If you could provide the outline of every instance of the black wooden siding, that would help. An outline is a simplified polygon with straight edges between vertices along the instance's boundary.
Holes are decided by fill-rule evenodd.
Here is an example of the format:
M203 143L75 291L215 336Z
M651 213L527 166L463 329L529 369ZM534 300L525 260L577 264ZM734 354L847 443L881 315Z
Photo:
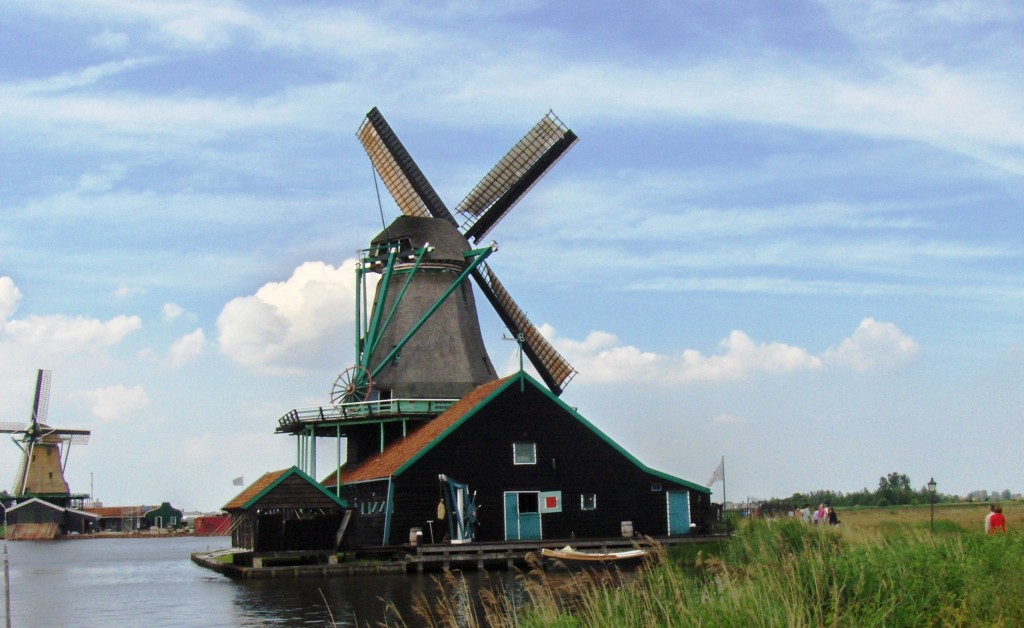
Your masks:
M698 525L695 532L706 532L710 523L710 495L667 480L656 474L647 473L542 392L528 384L521 393L519 385L511 385L394 480L394 511L388 544L407 543L410 527L422 528L426 537L432 519L437 534L436 512L440 494L438 474L443 473L476 491L479 516L478 541L504 540L504 491L561 491L563 512L542 514L542 532L544 539L609 537L620 535L622 521L631 521L636 534L661 535L668 534L667 491L687 491L690 496L690 520ZM536 465L513 465L512 443L518 441L537 443ZM580 497L584 492L597 495L597 508L592 511L580 510ZM652 485L660 486L661 491L652 491Z

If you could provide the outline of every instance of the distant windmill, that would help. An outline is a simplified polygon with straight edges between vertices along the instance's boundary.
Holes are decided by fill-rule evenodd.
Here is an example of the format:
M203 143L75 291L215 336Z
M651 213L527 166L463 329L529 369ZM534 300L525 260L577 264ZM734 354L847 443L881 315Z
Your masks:
M0 433L13 434L12 441L22 450L22 459L16 474L12 492L15 499L20 501L35 496L65 507L72 496L64 475L71 444L87 444L91 433L89 430L53 428L46 424L51 380L51 371L39 369L31 417L27 427L17 423L0 423Z
M357 134L379 175L403 214L372 240L360 263L356 314L357 336L357 363L337 376L331 395L332 403L339 404L389 398L459 398L480 385L497 377L483 344L472 288L466 280L470 275L514 337L521 338L522 349L551 391L558 395L576 372L543 336L509 294L484 260L497 248L494 244L479 246L485 236L578 139L552 112L548 112L486 175L452 212L446 207L376 107L369 112ZM365 273L380 273L370 315L366 315Z

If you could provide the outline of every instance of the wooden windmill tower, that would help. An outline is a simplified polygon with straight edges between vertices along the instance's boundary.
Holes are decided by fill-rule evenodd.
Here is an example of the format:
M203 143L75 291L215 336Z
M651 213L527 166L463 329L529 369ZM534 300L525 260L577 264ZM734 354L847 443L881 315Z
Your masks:
M385 449L387 444L403 437L412 423L428 421L481 384L498 379L481 337L473 282L495 310L549 388L558 396L577 372L543 336L509 294L485 260L498 249L495 243L480 245L491 230L576 141L577 137L551 111L524 135L451 212L445 205L376 107L368 113L357 134L373 166L403 213L374 238L362 254L357 270L356 333L356 363L337 376L330 395L331 406L291 411L280 419L277 432L299 435L298 465L315 477L316 437L346 438L348 464ZM368 278L378 278L374 295L369 295Z
M558 395L576 372L543 336L514 301L485 261L497 248L496 244L480 245L489 232L578 139L549 111L484 177L451 213L432 187L376 107L372 109L357 134L375 168L403 214L373 240L359 267L361 301L365 303L365 274L380 273L369 316L357 305L357 364L340 375L332 392L332 403L360 401L380 396L396 398L459 398L481 384L497 378L481 337L473 291L467 279L471 277L528 356L544 382Z
M22 459L15 477L12 494L16 501L37 497L66 508L71 499L85 496L72 495L64 475L71 444L88 444L90 430L53 428L45 423L48 407L51 377L51 371L40 369L38 373L32 412L29 423L25 425L17 423L0 423L0 433L12 434L12 441L22 450Z

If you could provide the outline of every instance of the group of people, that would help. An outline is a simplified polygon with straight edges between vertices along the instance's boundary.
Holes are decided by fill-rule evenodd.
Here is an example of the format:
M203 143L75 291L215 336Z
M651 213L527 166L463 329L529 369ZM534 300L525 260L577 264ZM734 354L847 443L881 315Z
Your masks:
M1000 505L990 505L989 513L986 515L984 523L986 534L994 534L998 532L1006 533L1006 522Z
M812 510L810 504L807 504L801 509L797 513L805 523L814 524L825 524L835 526L839 526L839 520L835 510L827 503L821 503L817 509Z

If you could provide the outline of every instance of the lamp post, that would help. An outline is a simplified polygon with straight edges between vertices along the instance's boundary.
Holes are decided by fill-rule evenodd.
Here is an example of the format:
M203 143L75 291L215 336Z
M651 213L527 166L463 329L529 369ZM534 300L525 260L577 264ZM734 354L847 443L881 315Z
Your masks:
M934 532L934 506L936 487L936 483L933 476L927 484L930 496L931 520L931 531Z

